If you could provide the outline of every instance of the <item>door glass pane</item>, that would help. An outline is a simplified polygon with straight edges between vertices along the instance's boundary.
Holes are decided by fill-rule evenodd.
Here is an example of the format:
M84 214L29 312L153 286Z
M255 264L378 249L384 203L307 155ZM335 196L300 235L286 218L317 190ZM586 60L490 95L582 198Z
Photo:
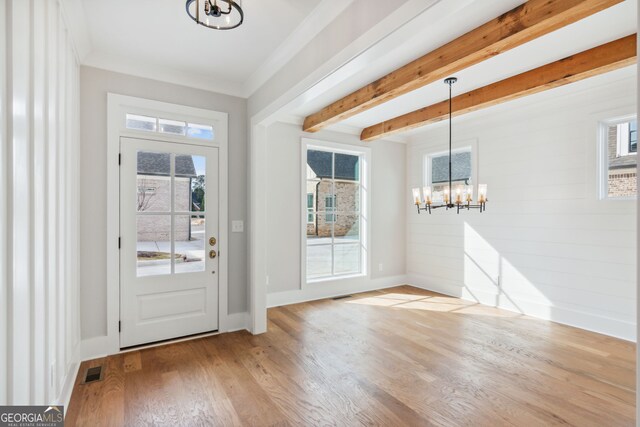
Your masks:
M171 273L171 215L137 215L137 276L165 275Z
M174 236L175 242L175 251L176 255L175 262L175 273L180 273L204 271L205 267L205 220L204 215L175 215L175 232Z
M202 156L194 156L184 156L188 168L194 168L188 171L188 176L191 183L191 195L190 208L191 212L204 212L206 207L205 204L206 178L206 158Z
M328 245L307 245L307 277L311 279L328 276L332 274L331 268L332 258L332 245Z
M360 244L336 244L334 247L334 274L352 274L360 272L361 249Z
M148 152L140 151L137 155L137 212L170 212L171 188L170 177L171 171L170 167L171 155L167 153Z
M359 241L360 235L360 216L357 214L338 214L336 217L336 221L334 225L334 242L348 242Z

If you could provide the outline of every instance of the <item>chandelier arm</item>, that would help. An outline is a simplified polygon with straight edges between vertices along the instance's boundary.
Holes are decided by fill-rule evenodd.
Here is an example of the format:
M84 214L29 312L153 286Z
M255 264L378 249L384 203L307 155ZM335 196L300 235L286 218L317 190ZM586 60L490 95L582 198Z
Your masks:
M226 12L221 10L220 13L226 15L230 14L232 11L233 7L232 7L234 2L232 1L234 0L228 0L228 10Z

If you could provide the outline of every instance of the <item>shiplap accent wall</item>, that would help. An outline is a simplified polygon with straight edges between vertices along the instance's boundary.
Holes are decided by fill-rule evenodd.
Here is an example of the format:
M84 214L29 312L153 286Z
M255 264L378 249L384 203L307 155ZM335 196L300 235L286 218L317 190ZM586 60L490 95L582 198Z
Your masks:
M635 341L636 251L636 204L634 200L599 200L597 188L597 145L599 120L636 113L636 89L635 66L462 117L454 118L454 145L478 141L479 181L489 185L487 213L464 212L459 215L443 212L420 216L409 206L407 213L407 272L412 283L428 289ZM410 189L422 184L423 156L435 148L440 149L447 145L448 129L443 123L412 137L407 154L407 205L411 198Z
M0 404L66 404L78 366L80 337L79 318L78 258L79 166L79 66L59 0L5 0L0 5L0 80L1 109L0 138L0 220L2 236L0 240L0 311Z

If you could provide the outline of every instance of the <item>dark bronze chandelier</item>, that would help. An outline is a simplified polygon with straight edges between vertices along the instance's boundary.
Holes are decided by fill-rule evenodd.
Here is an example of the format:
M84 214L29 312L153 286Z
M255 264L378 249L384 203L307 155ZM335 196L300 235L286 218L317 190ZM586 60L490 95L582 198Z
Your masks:
M427 211L431 214L432 209L446 208L446 210L453 209L459 214L460 210L479 209L480 213L486 210L487 194L487 184L482 184L478 185L478 193L477 204L472 204L473 200L473 185L468 185L464 186L460 185L456 187L455 198L452 198L452 95L452 85L457 82L457 77L448 77L443 82L449 86L449 178L448 187L444 188L443 203L434 204L432 189L430 186L424 186L422 196L419 188L413 188L412 192L415 205L419 214L423 211Z
M198 24L212 29L223 30L227 30L239 27L244 22L244 13L241 4L241 0L186 0L186 9L188 16Z

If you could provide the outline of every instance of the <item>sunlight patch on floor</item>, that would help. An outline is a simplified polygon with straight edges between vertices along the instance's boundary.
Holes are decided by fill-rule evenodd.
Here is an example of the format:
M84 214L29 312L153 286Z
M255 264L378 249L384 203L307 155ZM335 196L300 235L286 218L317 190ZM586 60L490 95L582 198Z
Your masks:
M432 296L416 294L402 294L394 293L392 294L383 294L351 299L344 302L347 304L351 304L384 307L397 309L416 310L438 312L448 312L457 314L478 315L497 317L519 317L521 314L501 309L483 305L474 302L462 300L454 297L438 296Z

